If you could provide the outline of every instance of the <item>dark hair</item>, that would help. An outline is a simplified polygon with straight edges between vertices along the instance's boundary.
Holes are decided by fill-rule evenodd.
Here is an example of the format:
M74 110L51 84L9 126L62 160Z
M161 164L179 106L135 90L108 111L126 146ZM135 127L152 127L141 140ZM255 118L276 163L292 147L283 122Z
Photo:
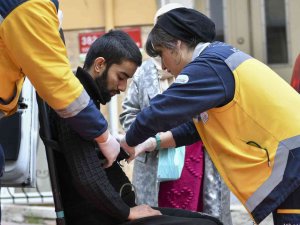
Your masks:
M134 62L138 66L140 66L142 62L142 56L140 51L136 44L127 33L119 30L110 30L110 31L97 39L94 42L91 46L86 56L83 68L84 70L88 70L93 64L95 59L98 57L103 57L105 60L108 68L113 64L120 64L124 60L128 60Z
M146 43L146 50L147 54L151 57L156 57L160 55L160 54L161 53L156 50L157 47L164 47L170 49L174 49L176 48L176 44L179 39L172 36L161 28L156 24L151 31L148 36ZM189 47L187 48L194 48L196 47L198 43L202 41L200 38L194 37L188 42L181 40L182 41Z

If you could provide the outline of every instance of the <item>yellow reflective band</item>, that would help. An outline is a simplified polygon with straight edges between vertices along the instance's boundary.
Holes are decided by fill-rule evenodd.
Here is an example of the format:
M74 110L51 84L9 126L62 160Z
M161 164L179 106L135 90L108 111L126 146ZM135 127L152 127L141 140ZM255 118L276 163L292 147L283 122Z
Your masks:
M300 214L300 209L279 209L278 208L277 213L284 214Z

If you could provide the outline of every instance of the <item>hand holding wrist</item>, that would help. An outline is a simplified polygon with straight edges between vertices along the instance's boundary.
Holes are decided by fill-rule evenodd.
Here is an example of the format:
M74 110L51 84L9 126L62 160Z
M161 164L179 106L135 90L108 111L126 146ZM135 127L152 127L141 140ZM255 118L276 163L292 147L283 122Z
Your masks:
M102 143L106 142L109 136L110 133L107 129L104 133L94 139L97 143Z
M104 166L105 168L109 167L113 164L117 157L120 151L120 145L118 141L107 131L107 139L103 142L98 142L98 140L105 140L103 139L94 139L96 140L100 150L107 160L106 164Z
M140 144L135 147L135 157L140 154L144 152L150 152L155 150L156 148L157 150L157 142L155 138L151 137L147 139L147 140Z
M135 154L135 148L133 147L128 146L127 142L126 141L126 135L120 140L120 144L121 146L124 150L125 151L129 154L130 158L126 161L129 162L134 158Z

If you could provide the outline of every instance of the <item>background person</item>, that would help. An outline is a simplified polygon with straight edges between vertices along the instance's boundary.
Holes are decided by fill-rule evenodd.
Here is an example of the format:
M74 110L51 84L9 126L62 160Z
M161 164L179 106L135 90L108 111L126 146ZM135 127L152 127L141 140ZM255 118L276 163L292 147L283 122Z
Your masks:
M126 138L122 140L122 146L134 157L135 148L129 146L136 146L157 133L169 130L183 123L187 123L199 132L207 150L225 182L251 214L255 222L259 223L269 214L273 211L274 221L276 225L300 223L300 200L300 124L293 121L300 121L300 115L297 108L300 103L300 96L295 90L267 66L255 59L230 45L220 42L209 43L215 32L214 22L196 10L180 8L172 10L162 15L148 36L147 45L147 53L153 57L160 55L163 67L176 76L176 80L164 93L153 98L150 105L140 113L126 134ZM176 139L176 146L188 144L182 136L181 142ZM171 142L172 138L171 134L168 141ZM285 127L284 133L281 127Z

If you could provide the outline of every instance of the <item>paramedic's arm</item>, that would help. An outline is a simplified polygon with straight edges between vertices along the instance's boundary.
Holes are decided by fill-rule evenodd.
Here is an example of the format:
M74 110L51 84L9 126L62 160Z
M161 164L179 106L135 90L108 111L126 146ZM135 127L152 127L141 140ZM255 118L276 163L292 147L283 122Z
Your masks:
M18 7L18 13L12 13L9 20L4 20L2 26L5 26L6 33L3 37L10 55L19 67L21 72L27 76L41 97L63 118L70 124L70 126L84 138L88 140L95 140L99 143L105 143L108 141L112 146L117 146L116 140L108 139L107 122L92 101L78 80L73 74L67 56L66 49L58 31L59 23L55 6L51 1L43 1L37 4L32 4L30 1L23 4ZM109 158L109 165L119 149L115 147L109 151L114 153ZM22 38L16 36L15 31L22 33ZM106 157L108 152L107 145L104 145L105 151ZM30 7L25 4L31 4Z
M183 146L192 144L200 140L200 137L194 124L193 121L190 121L166 132L162 132L158 134L155 135L155 138L153 137L148 138L147 140L133 148L125 148L128 152L130 156L130 158L126 161L130 162L131 161L140 154L144 152L150 152L156 149L164 149ZM124 141L124 137L122 141L123 143Z
M224 61L212 56L212 60L208 57L198 60L196 65L186 66L181 73L188 77L187 82L183 83L176 79L174 83L162 94L158 95L152 99L150 106L144 109L138 114L136 119L126 134L126 144L129 146L134 146L142 142L151 136L153 136L157 133L166 131L185 123L201 113L213 108L225 105L233 99L235 87L235 82L232 73ZM212 69L211 64L214 64L218 63L218 67ZM199 69L201 69L201 75L199 75Z

